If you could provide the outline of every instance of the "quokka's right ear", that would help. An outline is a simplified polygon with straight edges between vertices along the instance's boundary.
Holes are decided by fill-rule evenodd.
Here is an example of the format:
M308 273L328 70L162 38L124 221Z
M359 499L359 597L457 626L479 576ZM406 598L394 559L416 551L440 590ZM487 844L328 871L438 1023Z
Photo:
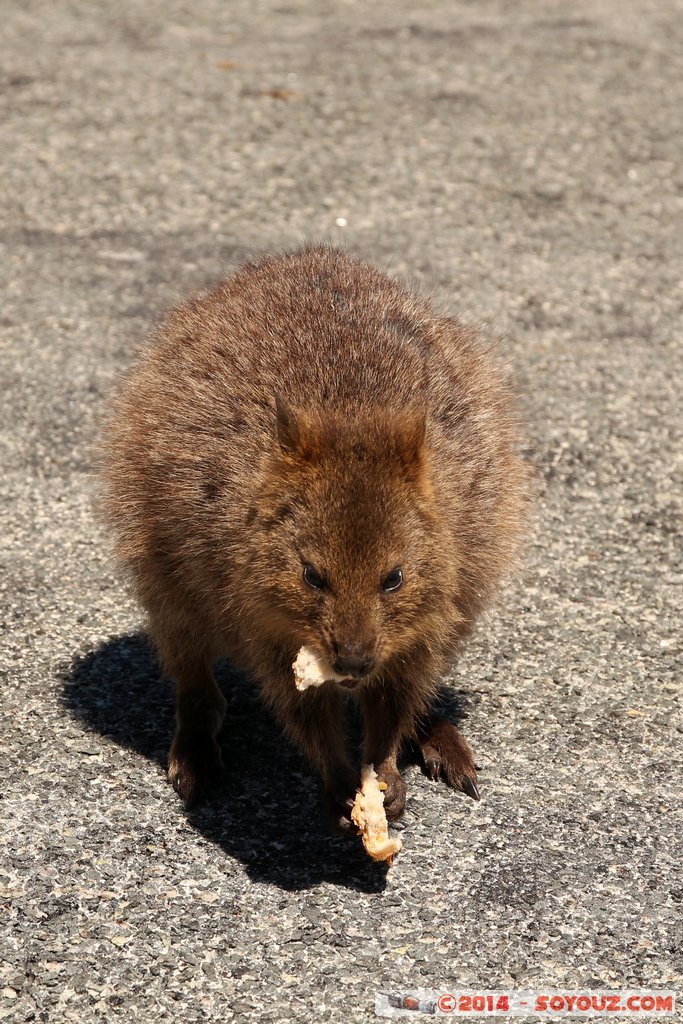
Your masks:
M405 474L408 479L418 479L424 471L425 457L426 411L422 404L412 403L401 414L397 422L395 437L396 447L404 469Z

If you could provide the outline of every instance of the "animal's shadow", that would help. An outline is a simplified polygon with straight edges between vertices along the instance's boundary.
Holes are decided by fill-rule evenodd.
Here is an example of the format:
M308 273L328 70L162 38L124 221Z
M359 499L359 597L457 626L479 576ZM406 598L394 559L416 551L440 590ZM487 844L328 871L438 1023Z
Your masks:
M228 701L227 719L220 738L226 773L214 792L196 808L184 813L179 800L177 809L206 837L243 863L252 878L292 890L312 887L324 880L367 892L380 892L386 884L386 868L369 860L358 841L329 835L323 816L321 788L298 751L291 746L259 700L256 686L225 662L216 666L216 676ZM164 769L175 723L171 683L162 677L154 652L142 633L113 638L74 662L63 674L65 707L89 728L154 761ZM440 696L441 710L455 723L463 716L451 694L444 690ZM351 714L351 739L357 742L360 730L358 716ZM169 786L168 801L178 800Z

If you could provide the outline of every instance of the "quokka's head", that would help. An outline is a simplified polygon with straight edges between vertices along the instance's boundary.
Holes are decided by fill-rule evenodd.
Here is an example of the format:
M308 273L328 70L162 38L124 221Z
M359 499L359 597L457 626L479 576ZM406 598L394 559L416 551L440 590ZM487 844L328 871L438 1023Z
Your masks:
M452 588L453 554L443 550L441 521L431 481L425 411L418 407L355 418L347 414L297 410L278 397L273 435L273 449L261 504L254 568L264 616L279 636L291 638L295 648L305 644L315 648L337 673L361 681L380 671L389 659L409 649Z

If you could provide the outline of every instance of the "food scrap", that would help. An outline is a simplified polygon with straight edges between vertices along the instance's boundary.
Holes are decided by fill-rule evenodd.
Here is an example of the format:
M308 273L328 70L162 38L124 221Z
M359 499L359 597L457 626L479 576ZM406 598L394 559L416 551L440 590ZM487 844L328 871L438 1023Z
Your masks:
M357 794L351 813L351 819L359 829L366 852L376 861L387 861L390 866L394 856L403 848L400 838L389 836L387 819L384 809L384 792L387 787L386 783L380 783L373 765L364 765L361 774L361 787Z

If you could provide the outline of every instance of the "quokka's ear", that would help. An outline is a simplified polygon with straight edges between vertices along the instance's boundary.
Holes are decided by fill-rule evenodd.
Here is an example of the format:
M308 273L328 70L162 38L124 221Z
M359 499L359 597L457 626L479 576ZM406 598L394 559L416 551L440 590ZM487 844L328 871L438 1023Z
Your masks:
M323 432L320 424L315 422L310 416L300 410L296 409L280 394L275 392L276 416L276 430L277 438L282 453L290 458L306 461L315 461L320 454L323 443Z

